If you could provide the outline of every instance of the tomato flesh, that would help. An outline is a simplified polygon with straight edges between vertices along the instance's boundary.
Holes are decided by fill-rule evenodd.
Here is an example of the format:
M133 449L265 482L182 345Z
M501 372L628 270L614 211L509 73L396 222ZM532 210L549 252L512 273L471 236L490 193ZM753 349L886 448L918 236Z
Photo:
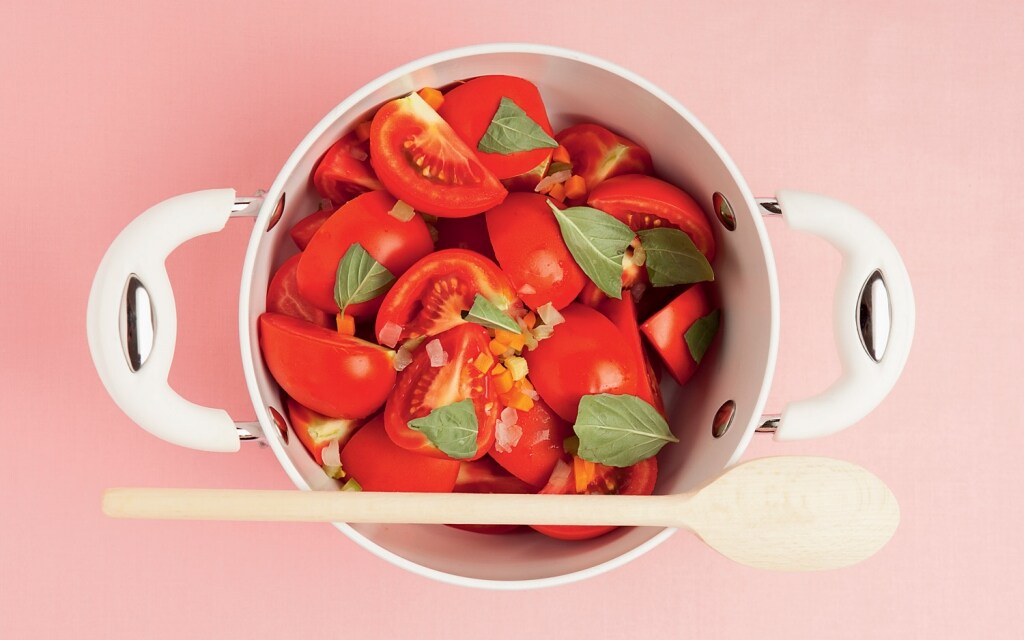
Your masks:
M637 321L636 305L630 293L626 292L621 299L608 298L599 305L598 310L616 325L621 333L625 345L629 351L636 369L643 372L643 378L637 389L637 396L657 409L660 413L664 414L664 405L658 381L650 362L644 350Z
M498 447L497 442L490 451L490 455L499 465L522 481L536 489L543 487L550 476L555 465L564 454L564 440L574 434L572 425L559 417L539 398L530 411L518 411L517 425L522 431L519 440L510 447Z
M334 210L319 210L310 214L295 224L289 231L290 236L300 251L305 250L313 236L316 232L323 224L334 212Z
M357 420L333 418L318 413L300 404L291 398L287 398L288 417L293 431L314 460L320 465L324 465L323 456L323 450L334 442L338 443L339 450L344 448L346 444L362 423Z
M653 166L650 154L645 148L599 125L584 122L561 131L555 138L568 151L572 162L572 172L584 178L588 190L592 190L599 184L612 177L628 174L649 174L653 172Z
M458 461L423 456L396 446L388 436L385 430L382 416L377 416L357 431L341 452L342 469L360 484L365 491L439 492L444 493L451 492L455 485L460 466Z
M313 184L318 193L338 206L364 192L383 189L382 185L375 175L367 160L368 145L365 140L360 143L354 132L350 132L332 145L318 163L313 174Z
M266 307L266 311L298 318L328 329L334 329L334 317L308 302L300 293L296 275L301 254L296 254L283 263L274 275L268 288Z
M462 217L480 213L500 203L508 193L497 178L480 162L475 153L417 93L388 102L378 110L373 119L370 132L370 158L380 180L391 193L417 210L441 217Z
M685 333L696 321L712 312L714 308L707 289L702 282L690 287L661 310L653 315L641 325L641 331L655 350L676 382L681 385L686 383L697 370L698 364L693 358L685 339Z

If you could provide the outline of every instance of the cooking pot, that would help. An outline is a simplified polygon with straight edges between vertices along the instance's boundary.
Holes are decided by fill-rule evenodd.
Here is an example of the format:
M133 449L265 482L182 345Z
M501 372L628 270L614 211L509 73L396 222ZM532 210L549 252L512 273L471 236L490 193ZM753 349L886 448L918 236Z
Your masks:
M679 443L663 448L656 494L690 491L737 461L757 429L775 430L775 439L791 440L832 434L860 420L884 398L899 377L912 342L915 312L908 274L894 245L868 217L846 204L815 194L781 190L773 200L755 200L731 159L705 127L670 95L630 71L585 54L547 46L502 44L462 48L433 55L392 70L353 93L316 125L294 151L268 190L257 198L238 198L232 189L202 191L171 198L144 212L120 233L101 262L90 295L87 324L90 349L102 382L115 401L140 427L174 444L211 451L236 451L243 439L264 439L299 489L338 490L337 482L327 477L289 430L281 392L262 361L257 340L257 318L264 310L269 277L294 251L287 229L318 206L319 197L311 187L310 172L331 144L384 101L427 86L437 87L477 75L504 74L526 77L539 87L555 130L583 120L599 122L648 148L662 177L682 187L704 206L714 225L718 252L714 268L723 314L720 344L692 381L680 389L669 383L664 390L668 418ZM177 246L193 237L222 229L231 215L256 217L241 274L239 330L244 376L259 423L236 424L224 410L191 404L166 384L176 338L176 309L163 261ZM338 522L336 526L365 549L416 573L456 584L517 589L570 582L620 566L666 540L672 529L623 528L589 541L567 543L536 534L487 536L431 525L350 525ZM790 227L816 234L833 244L844 256L834 302L833 329L842 365L840 378L819 396L788 403L781 415L762 416L776 360L780 316L775 264L761 216L780 215Z

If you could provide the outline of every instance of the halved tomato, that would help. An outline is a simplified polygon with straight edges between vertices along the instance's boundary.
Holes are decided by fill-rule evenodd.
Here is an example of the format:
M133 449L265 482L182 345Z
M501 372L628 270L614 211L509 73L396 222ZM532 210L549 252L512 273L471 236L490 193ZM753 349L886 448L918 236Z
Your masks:
M296 254L283 263L274 275L268 288L266 306L268 312L278 313L302 319L325 328L333 329L335 324L334 317L309 302L300 294L296 276L297 267L302 254Z
M672 377L681 385L686 383L698 368L685 339L686 332L696 321L712 312L714 308L707 289L701 282L688 288L660 311L653 315L641 325L641 330L663 361Z
M598 308L600 312L613 322L620 332L638 370L643 371L645 380L638 385L637 396L657 409L660 413L664 414L664 406L657 377L644 350L637 321L636 306L632 296L627 293L620 299L607 298Z
M305 250L313 236L316 232L323 224L334 212L334 210L319 210L310 214L299 221L289 230L289 234L293 241L300 250Z
M700 206L688 193L669 183L646 175L625 175L603 182L591 191L587 204L619 219L635 231L656 227L678 228L688 234L695 245L710 262L714 259L716 245L709 220Z
M546 196L534 193L511 193L504 202L485 214L487 229L499 263L503 271L508 275L523 301L530 307L535 309L549 302L557 309L563 309L578 295L588 279L569 251L563 239L559 226L548 205Z
M485 456L477 460L461 463L453 492L458 493L505 493L518 494L533 493L534 489L518 478L510 474L489 457ZM523 529L522 525L512 524L483 525L471 524L452 524L447 526L476 533L489 534L504 534Z
M339 310L334 298L334 290L339 262L351 246L357 242L378 262L384 266L397 278L416 261L431 252L433 243L426 225L419 215L404 222L388 213L397 201L385 191L372 191L359 196L345 204L320 227L303 253L297 272L299 290L305 298L325 311L335 313ZM367 318L377 311L383 296L371 300L349 305L345 312L358 318Z
M510 99L549 135L553 134L540 93L536 86L524 79L512 76L492 75L474 78L454 88L446 94L439 113L451 126L455 132L476 154L482 164L486 167L500 180L516 178L523 174L529 174L540 165L546 166L553 149L543 148L506 154L484 152L476 148L489 127L503 97ZM532 186L536 186L542 175L538 175Z
M303 445L317 463L324 466L323 455L323 450L336 442L340 452L363 422L359 420L334 418L320 414L298 403L293 398L288 398L286 403L291 427Z
M466 399L472 399L477 424L476 451L465 460L475 460L484 455L493 444L495 425L500 408L497 401L497 392L487 372L483 372L472 364L480 354L488 352L489 335L486 329L474 323L466 323L450 329L420 345L414 353L412 362L399 374L394 391L388 398L384 413L385 427L390 438L400 447L435 457L450 459L448 455L436 447L424 433L410 428L408 424L410 420L427 416L433 409L447 406ZM434 340L438 341L447 361L439 366L432 366L428 345Z
M385 296L376 319L375 330L380 344L394 344L416 337L434 335L464 323L462 312L471 309L476 295L480 294L501 309L509 309L516 299L516 294L509 279L493 262L474 252L458 249L447 249L430 254L415 264L399 278ZM397 338L388 335L386 328L395 325L401 329Z
M354 131L347 134L331 146L318 163L313 174L313 185L321 196L330 200L337 206L366 191L379 190L383 188L368 162L368 145L365 139L361 141Z
M554 470L548 483L540 492L544 494L592 494L651 495L656 484L658 469L656 458L652 457L641 461L629 467L619 468L586 461L573 456L570 462L560 460ZM615 530L614 526L593 526L547 525L537 524L530 527L548 536L565 540L580 540L592 538Z
M287 394L301 404L327 416L354 419L367 417L382 405L395 385L395 372L392 362L394 352L374 344L291 317L275 313L264 313L259 318L259 341L264 360L274 378Z
M442 217L464 217L482 212L500 203L508 193L495 176L480 162L475 153L417 93L388 102L380 108L373 118L370 134L371 163L380 180L391 193L417 210Z
M538 399L529 411L518 411L516 426L522 431L515 444L508 447L499 447L497 440L489 455L506 470L535 489L542 488L550 476L555 465L564 455L564 440L574 434L572 425L558 417L543 401Z
M342 467L348 476L353 478L367 491L433 492L446 493L453 490L461 464L456 460L434 458L417 454L395 445L385 431L382 415L378 415L357 431L341 452Z
M648 151L639 145L599 125L584 122L561 131L555 138L568 151L571 159L573 173L584 178L588 191L593 189L599 184L612 177L627 174L649 174L653 172L652 160Z

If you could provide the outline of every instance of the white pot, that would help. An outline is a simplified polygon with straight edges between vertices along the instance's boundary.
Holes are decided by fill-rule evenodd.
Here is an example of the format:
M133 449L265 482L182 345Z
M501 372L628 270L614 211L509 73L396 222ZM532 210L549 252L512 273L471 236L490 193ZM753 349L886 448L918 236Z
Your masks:
M298 146L262 199L239 200L231 189L191 193L157 204L128 225L113 243L99 266L88 305L88 338L97 370L113 400L141 427L174 444L206 450L237 451L242 432L223 410L195 405L177 395L166 383L176 337L176 311L163 260L182 242L221 229L231 215L257 215L241 275L239 330L245 377L260 425L246 425L250 432L261 431L290 478L301 489L331 490L338 488L308 456L298 439L281 432L274 418L286 415L279 390L260 358L256 328L271 274L295 250L286 232L298 219L316 209L319 199L308 179L318 159L343 133L385 101L417 89L489 73L526 77L539 87L555 130L584 119L603 123L650 150L659 174L692 194L712 218L717 240L716 279L723 310L722 337L718 352L682 390L666 384L666 403L673 430L682 442L662 450L657 494L690 490L737 461L756 429L766 423L776 427L776 439L808 438L836 432L860 420L882 400L898 378L908 355L914 327L914 303L907 272L893 244L873 222L850 206L818 195L787 191L777 193L777 207L757 203L730 158L701 123L671 96L629 71L584 54L546 46L501 44L469 47L433 55L390 71L352 94L318 123ZM567 543L538 535L486 536L433 525L346 525L335 525L364 548L413 572L456 584L497 588L523 588L571 582L622 565L667 539L671 529L624 528L590 541ZM819 396L789 403L779 418L761 416L775 366L779 329L779 307L775 265L761 217L775 207L789 225L824 237L844 255L836 293L833 324L843 370L839 380ZM719 224L719 209L731 207L736 229ZM730 425L722 407L734 402Z

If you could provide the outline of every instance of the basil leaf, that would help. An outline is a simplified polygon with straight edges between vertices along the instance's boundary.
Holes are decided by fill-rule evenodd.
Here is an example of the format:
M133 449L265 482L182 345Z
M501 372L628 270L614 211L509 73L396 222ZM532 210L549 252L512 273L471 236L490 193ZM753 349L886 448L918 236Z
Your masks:
M350 246L341 259L337 268L334 295L335 301L342 313L348 305L369 301L386 292L395 280L394 276L389 270L379 263L357 242Z
M648 403L635 396L626 395L597 394L584 396L580 402L574 430L579 439L578 456L583 459L614 467L626 467L653 456L668 442L679 442L672 433L663 417Z
M717 309L709 314L695 321L685 333L684 337L691 355L696 363L700 363L718 330L720 321L720 311Z
M433 409L427 416L410 420L407 425L412 430L422 432L433 445L453 459L465 459L473 456L477 447L478 423L472 399L467 399L455 403Z
M478 150L490 153L507 154L543 148L556 148L559 144L549 135L512 100L503 96L489 126L477 145Z
M522 332L520 326L509 316L488 300L478 293L475 297L471 310L461 312L464 319L490 329L502 329L516 333Z
M678 229L662 228L643 229L637 233L646 254L646 266L651 286L660 287L714 280L714 273L705 256L700 252L686 233Z
M549 199L548 203L558 222L563 239L576 262L588 277L605 293L611 297L621 300L622 259L626 249L635 236L634 232L625 224L603 211L584 206L572 207L560 211Z

